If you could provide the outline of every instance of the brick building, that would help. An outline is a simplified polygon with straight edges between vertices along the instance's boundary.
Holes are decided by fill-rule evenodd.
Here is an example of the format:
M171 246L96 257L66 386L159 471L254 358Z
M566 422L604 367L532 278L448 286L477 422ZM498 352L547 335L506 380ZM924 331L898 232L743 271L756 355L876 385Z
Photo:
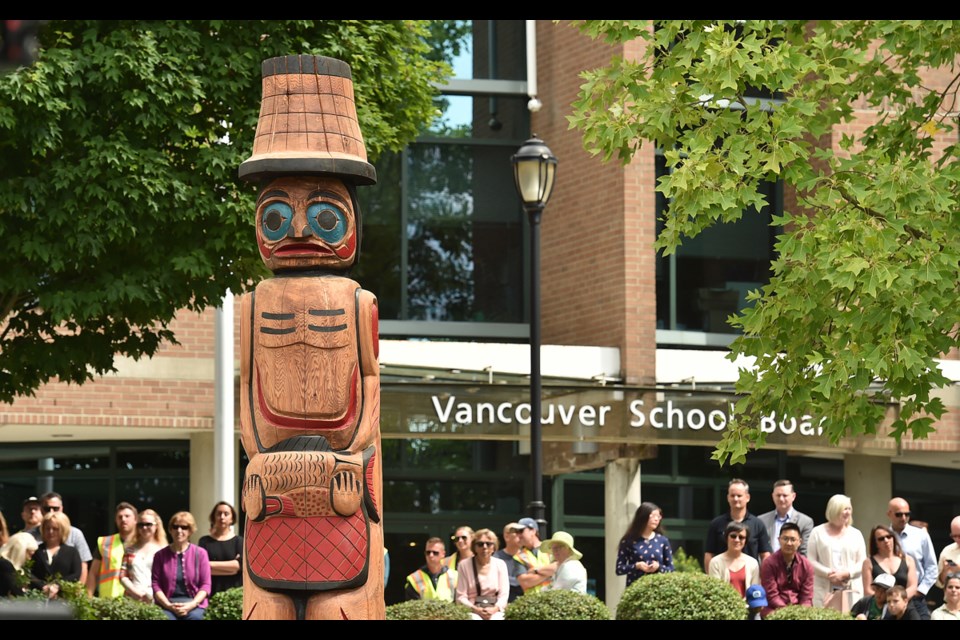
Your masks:
M791 477L800 493L796 506L820 523L828 496L841 492L851 495L861 529L883 521L888 497L902 494L929 528L938 549L947 543L948 520L960 512L960 498L939 489L960 482L960 414L952 410L927 441L868 438L832 447L801 417L771 416L769 445L742 466L719 468L709 458L725 422L736 372L725 358L732 330L720 321L742 303L745 290L763 284L772 249L765 212L729 230L711 231L667 260L653 253L658 199L654 188L662 160L646 146L627 167L590 157L566 119L581 82L577 71L607 64L613 51L562 22L474 21L470 50L444 93L444 118L409 149L378 159L379 185L363 189L364 245L355 278L380 298L385 527L393 572L387 586L388 604L402 598L402 577L420 563L422 542L431 535L449 536L458 525L499 529L523 515L531 494L525 402L529 399L527 226L513 184L509 157L534 131L559 158L557 185L542 222L542 319L544 393L544 468L548 527L575 533L596 594L615 604L623 581L612 574L616 544L642 496L661 505L672 544L699 557L707 522L725 508L726 481L735 475L752 482L754 514L770 510L768 489L777 478ZM168 515L188 507L202 524L216 499L216 478L226 469L237 505L245 457L236 441L226 457L217 436L216 312L182 312L172 326L180 341L149 361L117 361L118 372L81 387L54 383L0 411L0 507L16 530L21 499L51 489L64 494L67 511L90 537L111 529L112 505L123 499ZM526 109L533 85L544 107L533 114ZM960 405L956 387L942 394L951 410ZM775 188L771 200L780 208L792 195ZM960 381L960 364L946 359L944 369ZM240 320L227 312L237 343ZM620 51L627 58L638 53L633 42ZM225 390L238 385L236 369ZM586 241L572 232L587 227ZM931 73L930 84L948 80Z

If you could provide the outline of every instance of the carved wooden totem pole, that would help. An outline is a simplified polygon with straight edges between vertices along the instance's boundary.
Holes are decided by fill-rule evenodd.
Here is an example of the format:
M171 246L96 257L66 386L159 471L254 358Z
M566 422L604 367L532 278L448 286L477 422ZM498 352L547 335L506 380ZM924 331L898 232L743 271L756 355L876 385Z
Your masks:
M243 507L246 512L243 619L384 619L384 564L380 498L382 489L379 419L378 309L376 297L344 274L359 260L361 220L355 186L375 184L376 171L368 161L356 115L351 70L345 62L327 57L302 55L268 59L262 63L262 102L252 156L240 165L239 177L259 184L256 214L256 240L260 255L273 274L241 299L241 440L249 459L243 490Z

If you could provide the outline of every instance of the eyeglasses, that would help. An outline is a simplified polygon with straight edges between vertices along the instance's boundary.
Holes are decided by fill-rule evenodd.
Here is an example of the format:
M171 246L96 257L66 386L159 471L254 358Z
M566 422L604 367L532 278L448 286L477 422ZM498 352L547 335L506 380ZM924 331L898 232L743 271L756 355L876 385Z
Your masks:
M474 543L477 545L475 546L490 547L494 547L496 543L489 541L478 541Z
M452 538L450 539L457 540L465 540L469 538L469 536L463 535L459 536L452 536Z
M42 506L41 509L43 513L56 512L58 512L62 510L62 506Z
M429 550L425 551L425 554L429 556L434 556L434 555L438 556L442 555L442 552L434 550Z
M894 516L898 518L909 518L912 514L912 512L908 511L904 511L906 512L896 512L895 511Z
M892 535L884 535L882 536L877 536L876 539L877 542L884 542L892 539Z
M748 536L741 534L730 533L728 537L731 539L735 539L746 540Z
M156 526L156 523L152 522L139 522L138 524L137 522L137 527L142 528L148 528Z
M169 526L173 530L188 530L190 529L189 525L179 524L173 524Z

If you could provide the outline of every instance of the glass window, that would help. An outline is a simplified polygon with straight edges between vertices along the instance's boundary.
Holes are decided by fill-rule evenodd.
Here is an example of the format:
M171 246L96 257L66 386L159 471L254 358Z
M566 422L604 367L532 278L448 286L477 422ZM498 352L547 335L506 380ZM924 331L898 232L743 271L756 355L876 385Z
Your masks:
M509 159L516 146L495 144L439 143L412 144L402 155L385 155L377 164L379 185L358 190L363 214L362 255L353 277L379 298L381 319L518 323L523 321L524 226Z
M449 32L462 36L459 52L453 58L453 77L457 79L488 79L525 80L526 74L525 20L472 20L470 21L451 21Z
M682 244L672 256L658 256L656 270L657 294L657 329L731 334L737 332L726 321L728 317L747 307L746 294L768 283L771 275L770 265L774 255L774 241L779 228L771 226L772 214L781 212L781 183L764 183L764 194L769 204L759 212L747 211L737 223L716 224L702 232L694 239L684 239ZM657 193L657 234L663 229L662 215L667 202ZM656 161L657 179L666 174L666 165L663 157L658 155Z

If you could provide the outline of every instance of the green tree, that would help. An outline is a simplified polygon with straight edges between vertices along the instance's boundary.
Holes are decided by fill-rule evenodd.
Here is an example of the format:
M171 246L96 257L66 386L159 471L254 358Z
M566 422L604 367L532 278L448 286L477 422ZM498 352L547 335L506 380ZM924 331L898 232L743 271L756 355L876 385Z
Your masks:
M237 179L237 167L251 152L261 97L261 61L279 55L320 54L343 59L352 67L360 124L371 160L384 150L400 150L435 118L435 86L451 73L447 59L460 45L431 46L430 39L462 37L464 25L395 20L267 21L86 21L46 21L40 32L41 49L35 64L0 75L0 402L30 393L53 376L76 384L113 369L114 355L151 356L164 341L176 342L168 324L178 310L216 306L228 288L239 293L266 273L256 254L253 230L254 188Z
M732 222L763 204L761 182L779 180L797 192L797 208L772 221L784 231L778 236L770 283L747 298L756 303L731 320L743 333L731 346L730 359L742 354L754 358L755 367L742 373L736 389L745 396L735 405L739 418L713 452L719 463L744 461L748 451L765 443L756 416L770 411L827 416L823 431L835 445L846 437L876 433L884 417L884 402L899 401L901 410L888 435L924 438L946 408L931 392L948 384L934 360L958 345L958 262L960 256L956 114L960 23L946 21L591 21L578 24L585 33L614 45L640 37L647 45L638 60L615 56L607 67L587 71L569 123L582 132L586 150L627 163L644 142L662 149L669 172L656 187L670 201L655 248L669 253L710 225ZM858 105L879 113L865 128L849 127L839 136L835 127L853 122ZM940 68L947 79L933 87L923 84L922 70ZM783 98L772 102L747 99L750 91ZM832 134L839 144L817 144Z

